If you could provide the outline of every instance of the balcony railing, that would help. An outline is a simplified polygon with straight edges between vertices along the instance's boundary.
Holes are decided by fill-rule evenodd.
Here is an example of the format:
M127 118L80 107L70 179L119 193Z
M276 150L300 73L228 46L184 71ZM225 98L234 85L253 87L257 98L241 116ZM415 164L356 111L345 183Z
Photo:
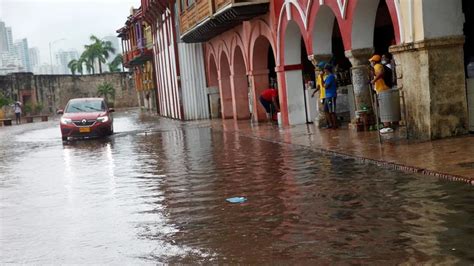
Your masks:
M201 42L206 41L226 31L244 21L268 12L269 0L255 0L251 1L237 0L197 0L194 4L181 12L180 17L180 25L181 39L186 42Z

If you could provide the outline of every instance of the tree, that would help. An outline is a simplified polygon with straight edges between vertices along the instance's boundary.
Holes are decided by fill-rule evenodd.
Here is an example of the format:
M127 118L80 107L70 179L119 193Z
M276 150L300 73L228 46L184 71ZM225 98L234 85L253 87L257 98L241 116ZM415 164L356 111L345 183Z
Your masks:
M120 67L122 64L122 56L121 54L117 54L114 59L108 64L110 72L119 72L121 71Z
M12 101L3 95L4 94L0 92L0 108L4 107L2 106L6 106L10 104L11 104Z
M83 72L83 68L82 63L80 60L74 59L70 61L67 66L71 71L73 76L74 74L75 76L76 71L80 73L82 76Z
M85 45L86 52L89 58L91 58L93 63L96 59L99 65L99 73L102 73L102 64L105 64L110 55L114 53L115 51L110 41L104 41L100 39L93 35L91 35L89 39L93 42L89 45Z
M113 98L115 97L115 91L114 86L107 82L105 82L98 86L97 91L98 96L103 96L106 102L108 102L109 95L112 99Z
M95 70L93 62L94 62L94 58L90 52L91 51L85 50L81 55L79 61L81 65L81 68L84 64L86 68L88 73L91 74L95 74Z

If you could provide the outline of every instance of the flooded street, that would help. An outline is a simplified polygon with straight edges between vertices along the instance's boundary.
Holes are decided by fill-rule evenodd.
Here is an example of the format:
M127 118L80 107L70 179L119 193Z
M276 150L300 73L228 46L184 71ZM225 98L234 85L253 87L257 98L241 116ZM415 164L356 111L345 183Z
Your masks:
M184 123L163 119L141 117L136 110L115 114L115 133L111 138L62 142L57 121L0 128L0 263L99 263L129 264L144 263L241 263L245 264L276 263L353 263L376 264L421 263L474 264L474 253L470 242L474 239L474 187L460 183L443 181L431 177L385 169L353 160L324 155L302 147L265 141L211 129L205 122ZM229 203L225 199L237 196L246 197L247 201L240 204Z

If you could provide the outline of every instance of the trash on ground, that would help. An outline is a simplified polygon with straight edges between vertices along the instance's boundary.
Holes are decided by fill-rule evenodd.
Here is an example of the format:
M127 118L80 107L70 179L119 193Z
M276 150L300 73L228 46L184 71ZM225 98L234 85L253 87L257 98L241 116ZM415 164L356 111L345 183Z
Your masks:
M232 198L227 198L226 200L231 203L242 203L246 201L247 199L244 197L230 197Z

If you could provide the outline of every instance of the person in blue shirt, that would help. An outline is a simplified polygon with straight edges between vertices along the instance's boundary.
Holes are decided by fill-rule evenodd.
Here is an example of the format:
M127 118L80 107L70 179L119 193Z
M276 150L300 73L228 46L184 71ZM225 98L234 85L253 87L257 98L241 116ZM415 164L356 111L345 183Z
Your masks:
M332 65L327 64L324 68L325 73L326 77L324 81L325 94L324 107L325 115L328 122L329 120L329 127L334 129L338 129L336 114L336 110L337 88L336 79L334 74Z

